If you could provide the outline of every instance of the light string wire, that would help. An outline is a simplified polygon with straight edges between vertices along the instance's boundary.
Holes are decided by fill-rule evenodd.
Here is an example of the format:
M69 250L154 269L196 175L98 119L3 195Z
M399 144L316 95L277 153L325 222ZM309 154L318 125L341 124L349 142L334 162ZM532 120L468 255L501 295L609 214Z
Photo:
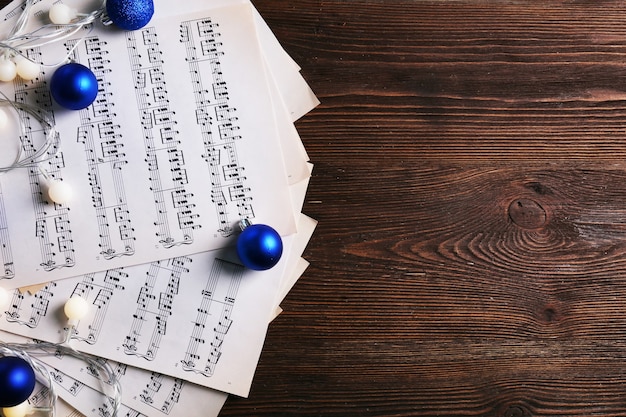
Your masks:
M57 397L52 380L52 378L45 365L40 361L27 353L24 349L20 349L20 346L0 342L0 356L11 356L18 357L26 361L29 365L36 373L37 379L49 390L46 397L47 401L47 405L43 407L36 405L36 408L49 412L50 417L54 417Z
M51 23L45 24L34 31L27 33L22 33L26 27L28 23L30 15L30 10L37 0L26 0L23 10L6 39L0 41L0 49L4 58L10 58L11 54L31 60L21 50L42 47L54 43L62 41L76 34L82 29L90 25L97 20L100 19L105 26L111 23L105 13L106 0L103 0L100 6L95 10L89 13L77 13L75 19L66 24L59 24ZM68 51L63 59L59 63L49 64L42 63L39 65L52 67L66 61L80 42L76 42L74 46ZM83 35L82 39L87 35Z
M64 355L71 356L83 361L88 364L91 370L98 372L95 376L99 379L102 389L102 393L107 397L112 408L111 416L116 417L122 402L122 390L120 381L108 362L99 361L97 357L79 351L67 344L60 344L42 341L38 341L35 343L4 343L0 342L0 354L13 356L17 356L27 361L38 373L44 377L45 383L49 389L50 394L48 398L51 416L54 417L54 407L56 400L56 396L52 379L45 365L34 356L43 355Z
M37 106L30 105L25 103L19 103L9 99L1 90L0 92L0 106L10 106L18 116L18 124L19 128L18 139L18 148L13 162L5 166L0 166L0 173L4 173L16 168L24 168L37 166L44 176L48 175L41 169L40 164L54 158L58 152L59 148L60 136L55 127L52 116ZM44 130L45 138L42 145L37 148L33 154L29 155L24 155L24 139L27 134L27 130L22 118L24 114L33 118L41 125Z
M47 411L51 417L54 417L57 397L51 375L44 364L34 356L47 355L68 355L83 361L94 371L101 384L103 393L108 399L112 408L111 416L116 417L122 401L121 385L115 373L107 362L101 362L94 356L80 352L69 345L71 333L62 344L48 342L26 343L5 343L0 341L0 356L16 356L26 361L38 375L37 379L48 388L47 407L36 407L37 410ZM15 158L11 164L0 167L0 174L16 168L37 167L44 177L48 178L47 173L41 168L40 164L55 157L59 148L60 136L56 129L52 116L37 106L17 102L10 99L0 90L0 106L10 106L18 117L19 132L18 139L18 147ZM99 19L106 25L110 24L105 10L106 0L102 0L101 7L89 13L77 13L74 20L67 24L46 24L32 32L23 33L28 24L31 9L37 0L26 0L22 11L6 39L0 41L0 57L7 59L17 56L30 60L22 50L41 47L70 38ZM32 117L43 127L45 138L43 144L30 155L24 155L24 139L28 133L23 119L24 115ZM83 35L66 54L60 63L50 64L38 63L42 66L57 66L68 59L86 35Z

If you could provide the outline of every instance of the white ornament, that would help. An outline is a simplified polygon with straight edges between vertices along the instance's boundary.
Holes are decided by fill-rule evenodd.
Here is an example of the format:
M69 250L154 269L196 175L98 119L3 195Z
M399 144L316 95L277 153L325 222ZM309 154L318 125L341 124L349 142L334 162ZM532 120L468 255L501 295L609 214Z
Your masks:
M65 182L56 180L50 183L48 187L48 196L51 201L58 204L65 204L72 200L73 192L71 186Z
M14 80L15 76L17 75L17 71L16 64L12 61L6 58L0 58L0 81L8 82Z
M5 110L1 108L0 109L0 129L2 129L6 128L9 122L9 118Z
M40 66L34 62L24 57L20 56L17 60L16 68L17 74L24 80L28 81L32 80L38 76L40 72Z
M89 305L87 301L83 298L74 294L65 304L64 307L64 312L69 320L77 321L85 317L89 310Z
M15 406L11 407L2 408L2 413L4 417L23 417L32 414L33 410L27 400Z
M49 17L51 22L55 24L62 25L68 24L77 17L76 11L70 7L66 5L61 3L57 3L52 6L49 10Z

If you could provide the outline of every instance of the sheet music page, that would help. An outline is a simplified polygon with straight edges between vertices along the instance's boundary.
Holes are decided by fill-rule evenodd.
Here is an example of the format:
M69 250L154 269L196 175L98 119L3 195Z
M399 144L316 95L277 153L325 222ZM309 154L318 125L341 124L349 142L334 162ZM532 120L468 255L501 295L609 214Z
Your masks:
M71 49L74 60L92 67L102 87L95 104L82 111L65 111L52 102L48 90L49 70L33 82L18 81L0 88L19 102L32 103L53 112L62 143L58 155L42 166L52 178L70 182L77 196L68 206L48 203L42 194L42 175L37 169L15 170L0 176L0 255L4 273L0 278L12 279L15 287L205 251L231 245L238 221L244 217L272 225L284 236L296 231L285 166L268 82L249 3L187 15L155 17L147 28L129 33L97 26L74 48L77 39L29 51L29 57L42 62L54 61ZM34 150L44 131L30 116L20 115L27 128L25 148ZM165 0L156 0L157 8Z
M122 402L125 410L147 416L190 417L217 417L227 398L226 393L204 387L162 374L107 360L101 358L101 362L107 361L115 373L122 388ZM55 377L55 383L62 388L57 392L61 397L66 399L85 415L90 416L95 412L101 417L100 409L106 409L108 405L103 397L92 390L102 392L102 384L95 371L87 364L74 357L59 355L38 357L41 361L47 364ZM281 283L281 290L275 304L276 308L270 317L270 321L275 318L280 310L278 306L286 293L283 287L292 285L304 272L309 263L295 255L306 245L306 237L293 248L287 259L286 272ZM11 333L0 331L0 340L6 343L32 343L33 340ZM60 416L70 416L75 410L61 402L57 402L56 414ZM43 401L41 397L46 395L46 389L37 391L28 399L33 406ZM310 225L316 224L312 219L306 219ZM85 389L81 384L86 385L89 389Z
M188 383L182 380L120 364L110 363L122 386L122 402L123 406L118 415L126 415L127 410L146 416L179 417L217 417L229 394ZM85 363L74 357L61 355L37 357L49 371L55 385L54 390L57 395L86 416L102 417L112 410L108 399L102 393L102 382L97 376L97 371L92 369ZM44 404L49 390L39 384L28 401L34 406ZM0 337L3 341L13 343L33 343L33 340L1 331ZM56 415L63 415L63 407L57 403ZM82 374L80 378L71 372Z
M254 10L255 21L264 56L269 67L271 76L277 85L292 121L297 120L317 106L320 102L310 88L300 73L300 67L284 50L266 23L255 8ZM245 0L212 0L212 7L219 7L236 3L250 3ZM193 7L197 10L202 10L207 8L205 0L188 0L185 7ZM163 6L162 13L170 13L175 14L176 3L170 2Z
M164 414L170 417L202 417L217 416L227 397L227 394L184 381L180 379L115 362L108 361L117 376L122 387L122 402L127 408L152 416ZM67 399L86 415L90 415L96 405L104 405L103 397L96 397L90 390L78 389L77 381L95 390L101 391L101 382L94 371L85 363L73 357L59 355L38 357L40 360L57 370L55 375L59 378L58 370L62 370L64 375L58 383L65 383L66 387L59 392L62 397ZM304 235L286 258L286 271L281 286L295 281L304 271L308 263L296 255L304 248L308 239ZM0 340L6 343L22 343L33 342L30 339L0 330ZM307 218L303 220L312 227L316 224L312 219ZM275 306L282 300L282 295L276 299ZM53 309L48 305L45 310ZM35 404L36 397L30 403Z
M89 315L79 322L71 343L76 349L119 362L182 379L207 387L242 396L247 396L263 344L268 323L277 302L276 298L287 266L293 271L317 223L303 214L298 225L299 233L285 237L285 256L274 269L262 272L247 270L240 266L218 258L218 250L135 266L116 269L53 282L33 295L13 291L9 307L0 318L0 328L9 332L37 339L58 342L62 340L67 319L63 315L63 304L74 294L82 296L92 305ZM219 256L228 260L229 253L220 252Z

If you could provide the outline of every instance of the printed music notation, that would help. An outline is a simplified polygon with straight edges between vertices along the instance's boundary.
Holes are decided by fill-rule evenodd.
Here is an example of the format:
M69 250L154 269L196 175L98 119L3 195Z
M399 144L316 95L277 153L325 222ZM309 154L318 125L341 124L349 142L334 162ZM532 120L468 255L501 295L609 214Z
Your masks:
M14 292L8 308L5 312L7 321L27 326L31 328L36 328L39 324L40 320L48 314L48 308L53 292L54 287L56 287L56 283L53 282L48 284L33 295L30 304L24 304L24 294L18 291Z
M207 376L212 376L220 357L223 342L232 322L230 317L236 298L243 271L241 267L226 263L222 261L217 261L213 265L205 287L201 292L202 297L197 311L196 318L193 322L193 331L189 338L189 342L184 358L181 362L184 370ZM209 317L213 312L212 304L218 304L219 320L214 324L212 340L205 346L209 342L206 338L207 328L210 324ZM223 297L215 297L220 279L225 273L231 276L227 291ZM208 356L203 357L202 351L209 351Z
M16 290L12 292L10 306L0 314L0 328L23 336L56 342L63 338L62 331L65 325L62 312L65 301L75 294L85 298L90 306L89 314L76 325L72 334L72 343L79 350L122 363L193 382L197 385L246 395L255 367L255 359L260 352L281 275L281 270L262 272L246 270L241 266L218 258L215 252L204 253L100 272L52 282L33 295ZM165 388L157 390L157 385L151 384L142 395L147 403L153 397L152 405L164 395ZM178 385L154 377L163 385L171 386L168 392L178 392ZM238 335L245 335L245 340L231 339L232 330L236 326ZM168 396L170 407L176 396ZM239 351L245 351L245 361L240 356ZM163 402L160 408L169 406Z
M226 400L227 394L184 383L180 380L171 378L155 373L146 373L147 379L145 384L138 381L128 381L129 385L123 385L127 376L122 376L123 391L122 403L118 412L117 416L136 417L161 415L171 417L195 417L216 416ZM112 415L111 402L100 393L95 378L92 382L96 382L94 386L84 385L77 395L69 395L63 390L59 392L60 396L84 415L88 417L104 417ZM134 382L141 390L141 394L137 395L133 387ZM65 373L62 378L68 380L72 377ZM48 366L53 366L48 360ZM77 377L74 381L80 382Z
M106 33L99 27L88 33L89 45L81 42L73 53L82 62L107 71L98 76L106 83L102 90L113 95L93 107L109 102L110 124L105 124L93 111L64 112L44 94L47 75L27 85L29 103L40 95L31 92L41 88L41 100L48 100L61 138L60 157L51 163L59 167L58 177L72 183L79 197L65 208L38 198L49 216L53 208L66 209L70 223L59 222L59 234L70 229L75 262L71 268L57 268L44 278L68 278L54 282L40 298L16 293L10 310L0 312L0 328L57 343L63 336L62 306L67 298L78 293L86 297L91 307L90 315L79 322L71 340L79 350L193 383L184 385L179 398L175 383L167 379L142 384L143 404L166 409L184 397L188 386L206 387L247 396L282 275L282 266L267 272L243 271L241 267L217 258L236 259L231 249L203 253L234 242L226 237L240 218L254 215L286 234L286 248L295 230L294 213L265 72L260 70L264 64L253 24L240 26L234 23L252 15L249 5L240 4L222 9L154 21L152 26L133 33L135 44L124 32ZM104 259L93 200L93 184L102 185L107 207L119 202L115 197L122 191L134 231L134 254ZM24 262L30 244L14 238L21 217L34 225L31 195L22 193L29 172L10 172L15 181L0 181L6 211L11 245L16 261L16 276L33 278L33 282L41 282L41 267ZM163 236L171 236L175 242L185 241L179 221L178 205L189 205L183 208L202 215L189 243L165 246ZM150 119L140 109L137 90L145 88ZM196 64L204 71L199 79L204 88L200 88L187 70ZM166 34L180 33L181 27L189 27L192 38L182 42L180 37ZM90 167L98 167L98 182L90 182ZM112 162L126 161L113 177ZM132 60L134 45L140 53L139 61ZM43 54L61 53L51 45ZM84 131L90 133L92 142L76 140L85 137ZM146 126L151 126L151 142L146 140ZM71 269L73 277L53 272ZM111 220L110 236L114 236L117 226ZM213 44L204 36L219 38L219 44ZM227 203L216 206L217 194ZM151 171L159 175L159 182L152 181ZM160 228L163 217L170 228ZM241 67L247 68L245 77L240 77ZM141 326L132 319L143 316ZM187 178L183 188L179 188L181 178ZM110 126L120 126L110 135ZM157 205L159 196L167 205ZM114 181L124 182L117 190ZM168 59L159 59L160 50ZM26 282L15 281L16 288ZM196 52L186 49L193 44ZM143 65L133 69L133 62Z
M226 400L227 394L183 381L182 379L170 377L156 372L152 372L101 358L94 358L103 365L107 363L121 385L122 391L122 406L118 415L126 415L129 411L135 415L159 415L173 417L203 417L209 415L216 415ZM101 392L111 394L113 391L109 381L100 378L106 377L91 365L76 357L64 355L57 352L57 354L38 356L39 361L44 364L51 374L56 394L74 406L86 416L102 417L111 413L110 402ZM50 391L44 386L38 386L29 399L30 405L45 405ZM6 343L37 343L36 339L31 339L14 334L0 331L0 338ZM63 415L57 402L57 415Z
M118 269L54 282L33 295L14 290L9 309L0 312L0 328L12 333L3 334L2 339L8 342L20 342L17 335L55 342L65 339L63 327L67 324L62 311L66 300L73 295L80 295L89 301L90 313L78 323L71 342L76 349L106 358L122 382L125 405L152 416L155 410L174 416L189 417L188 410L206 410L189 406L194 401L225 401L226 395L218 390L243 395L249 386L263 342L267 323L276 306L278 289L285 285L283 271L278 269L262 272L244 270L239 266L219 259L215 253L204 253L151 264ZM285 238L284 268L291 271L314 230L316 221L301 215L298 235ZM95 389L101 389L99 380L94 377L95 372L78 359L56 355L41 359ZM151 360L123 351L127 336L132 333L138 347L151 346L157 327L155 316L171 310L167 325ZM138 311L151 321L139 331L132 321ZM170 307L168 294L176 294ZM37 317L36 323L29 322L29 317ZM15 321L16 312L23 318ZM64 361L61 366L55 360ZM208 391L204 386L215 388ZM169 301L157 303L159 299Z
M144 137L144 144L151 188L154 197L157 219L154 224L158 228L157 235L161 244L166 247L192 243L194 236L194 230L200 228L200 214L194 201L194 194L187 189L189 181L185 160L185 152L182 148L176 113L171 107L167 83L163 67L164 62L158 41L158 36L154 29L150 27L138 32L128 32L127 37L127 45L135 87L137 106L142 116L141 121ZM169 178L158 174L159 166L169 165L170 174ZM177 224L173 225L167 213L171 211L177 214Z
M43 195L45 187L45 181L41 170L36 167L28 167L28 180L30 188L33 208L35 237L40 250L40 258L39 265L46 271L75 266L75 251L73 245L73 235L70 223L70 208L64 205L52 204L46 201ZM51 98L45 81L37 80L29 82L14 81L14 91L16 103L34 103L40 111L53 119ZM35 118L35 116L26 112L22 112L18 115L23 125L22 146L25 156L30 157L36 155L48 134L48 128ZM59 144L55 143L46 153L42 168L52 181L62 179L62 170L65 166L65 160L64 153L57 148ZM30 49L28 56L35 61L40 61L43 54L39 49ZM2 195L4 201L11 196Z
M240 44L257 45L253 30L239 31L227 23L233 14L226 9L156 20L147 27L133 32L115 31L96 25L73 39L27 51L37 62L50 62L69 53L70 58L91 68L99 82L98 98L87 109L76 111L61 109L50 97L47 83L53 71L47 68L33 81L0 85L3 92L16 101L39 106L54 121L59 141L49 152L50 159L41 164L41 169L15 170L0 177L0 254L5 270L0 279L12 280L11 286L17 287L182 256L233 245L240 219L258 219L275 227L283 236L295 232L295 218L265 71L240 78L239 67L264 68L263 59L259 48L239 48ZM26 132L23 139L24 153L35 155L48 129L27 113L19 113ZM74 190L74 197L67 205L48 202L45 190L48 180L65 180ZM38 256L33 256L32 247L39 247ZM34 230L26 239L23 230Z
M2 192L2 188L0 186L0 261L3 267L2 274L0 278L5 279L11 279L15 276L15 272L13 262L13 257L10 240L8 225L5 212L4 203L4 196Z
M148 269L145 281L141 287L136 301L137 307L133 317L131 327L123 345L126 353L138 356L151 360L155 357L162 340L166 333L168 320L172 313L174 299L179 293L181 277L182 273L189 273L189 269L184 265L192 261L188 257L183 257L160 262L152 263ZM150 334L150 341L141 343L145 334ZM165 274L165 279L158 276ZM159 287L163 287L161 292Z
M216 411L220 409L227 397L225 393L205 388L198 385L188 383L180 379L106 360L98 359L104 365L106 361L115 374L122 388L122 403L125 409L133 410L143 415L160 415L172 417L203 417L207 415L218 415ZM42 357L41 360L52 369L63 367L63 380L75 379L83 384L80 391L75 393L68 399L69 393L60 392L62 398L66 399L76 405L78 409L88 416L100 407L94 407L94 404L104 404L107 400L93 390L108 392L112 387L105 381L99 379L98 372L78 359L70 356L58 355L54 357ZM38 396L39 401L45 399L43 390ZM18 336L10 335L16 342L21 341ZM36 398L30 397L31 402Z
M237 110L229 104L228 86L223 76L220 60L223 56L221 36L218 30L219 25L206 18L193 21L182 22L180 26L180 41L186 48L186 56L194 92L196 121L201 130L205 152L203 156L209 166L211 182L211 194L221 227L220 232L226 235L232 233L229 213L225 208L229 201L236 202L239 218L255 218L249 189L245 184L244 168L238 161L236 142L240 139ZM207 81L207 74L212 78Z
M50 369L50 375L57 388L61 388L67 393L72 396L78 395L85 386L84 384L72 378L68 377L61 371L57 369Z
M150 377L150 382L144 387L140 396L142 401L147 404L152 405L156 403L161 404L160 411L169 415L173 407L178 403L184 384L183 380L176 378L169 378L162 374L153 372ZM165 395L164 399L158 399L160 393ZM164 385L168 382L171 382L170 386Z
M95 102L87 108L80 111L80 122L77 132L77 141L84 145L88 170L87 174L91 191L91 198L96 220L98 224L100 253L105 259L134 254L135 250L134 246L135 240L133 223L129 210L122 171L128 163L124 150L124 138L114 110L115 94L110 87L111 83L108 79L111 73L109 55L106 42L97 37L91 37L81 40L85 48L75 48L76 41L66 42L66 48L73 53L74 59L78 62L87 62L97 79L99 88Z

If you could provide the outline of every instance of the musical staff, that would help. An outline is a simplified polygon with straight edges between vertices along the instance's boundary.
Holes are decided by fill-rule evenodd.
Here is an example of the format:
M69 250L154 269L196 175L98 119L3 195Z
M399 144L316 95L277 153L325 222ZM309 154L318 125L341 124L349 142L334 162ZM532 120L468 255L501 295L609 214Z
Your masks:
M211 194L219 224L219 231L224 237L233 234L231 211L230 207L233 202L237 209L238 220L254 217L250 187L244 185L246 178L243 174L245 168L239 162L235 143L243 137L239 133L240 128L237 124L236 108L230 106L228 86L224 79L219 59L224 55L217 24L210 19L198 19L200 20L181 22L179 42L184 45L186 52L186 60L191 78L196 106L195 110L197 125L200 130L205 149L204 158L209 169L211 181ZM211 78L206 80L208 74ZM210 85L210 89L205 88Z
M1 193L6 197L0 203L0 279L12 280L11 286L23 286L164 259L230 246L240 219L261 217L284 235L296 231L289 190L290 179L281 161L282 151L266 78L239 76L238 61L255 68L262 58L251 37L252 54L241 55L236 47L241 32L218 24L221 11L213 16L194 12L175 19L159 19L139 31L114 32L95 24L59 42L24 51L32 61L49 64L64 56L91 68L98 82L98 95L89 107L72 112L53 101L47 84L57 67L42 64L40 73L34 80L1 84L4 93L16 102L34 109L35 115L19 111L14 116L23 123L22 154L32 158L46 141L47 131L58 137L40 165L10 172L0 178ZM62 205L48 201L48 184L61 180L72 195ZM6 193L16 196L7 205Z
M0 185L0 262L3 266L2 275L0 275L0 279L11 279L15 276L15 272L9 232L4 203L4 194Z
M45 271L74 266L75 262L72 233L70 225L69 208L64 205L50 203L44 199L42 191L42 173L36 168L28 168L28 174L32 200L35 216L35 236L40 246L40 260L39 264ZM37 80L28 82L14 82L15 102L21 102L34 101L39 106L40 112L45 112L52 118L51 110L52 104L47 85ZM23 151L28 156L35 155L38 149L44 141L47 134L44 126L31 115L25 112L20 112L19 116L24 126ZM62 178L61 171L65 165L63 153L60 152L43 164L49 177L54 180ZM41 52L33 49L30 53L33 57L39 57ZM60 230L57 226L60 219L66 226ZM47 155L51 155L58 149L54 148L47 151Z
M53 282L46 285L31 297L31 303L26 306L23 305L25 297L18 291L14 293L10 305L6 312L6 321L21 324L35 329L39 324L43 317L47 315L50 302L57 284Z
M50 374L54 383L56 383L57 387L63 389L65 392L74 397L80 394L83 389L86 388L84 384L68 376L58 369L54 368L55 369L50 369Z
M196 204L192 203L194 196L187 188L189 182L184 153L180 143L177 117L169 103L169 97L157 35L153 28L147 28L138 33L127 33L127 46L132 70L134 75L137 104L142 116L141 122L144 136L145 157L156 210L156 218L154 222L161 245L166 248L184 244L191 244L194 240L194 230L201 228L200 213L196 211ZM179 195L185 195L186 204L180 204ZM169 165L169 172L161 169Z
M113 111L114 103L114 94L109 89L108 77L110 73L107 44L97 37L89 37L82 42L86 60L98 81L99 89L97 98L91 106L80 111L80 125L77 131L77 141L83 144L88 165L88 178L92 193L92 204L98 224L99 236L99 252L106 260L122 256L132 256L135 252L135 236L124 184L123 170L127 162L120 125L116 123L117 114ZM81 58L81 48L74 48L75 40L66 43L68 50L72 50L77 60Z
M169 414L173 408L178 402L184 385L184 381L177 378L169 378L162 374L155 372L151 373L149 382L145 385L140 396L142 402L165 414Z
M167 332L167 322L172 313L172 306L175 298L178 294L182 275L190 272L186 266L192 259L181 257L165 261L155 262L149 265L144 284L140 288L136 301L137 307L132 319L131 326L123 344L125 353L141 357L150 360L154 359L160 346L161 341Z
M231 314L236 298L243 271L243 267L223 261L219 259L214 259L209 277L203 290L200 304L197 310L196 318L193 323L192 334L190 335L185 357L181 362L183 370L196 373L208 377L212 376L221 355L222 343L232 323ZM207 343L206 333L210 333L207 329L209 318L214 310L215 306L221 306L221 312L218 321L213 328L213 339L209 346L209 355L203 354L207 350L202 346ZM219 285L224 276L229 276L227 291L220 299ZM198 366L203 360L206 364L203 368Z
M0 179L2 193L12 192L6 224L20 228L24 238L12 232L11 249L22 254L16 275L34 283L52 281L57 285L39 297L15 291L0 324L1 329L56 343L63 339L62 306L72 295L80 295L88 301L89 311L73 328L71 344L80 351L190 382L189 386L205 387L246 396L282 274L265 271L263 279L256 279L260 273L218 258L235 260L233 230L240 218L260 216L289 239L296 229L291 195L266 78L259 73L252 77L239 77L238 63L257 69L264 63L251 25L247 30L220 23L245 15L244 4L216 9L210 18L199 11L172 19L156 19L153 26L131 32L109 30L95 25L77 48L71 37L58 44L46 45L43 62L72 50L70 58L87 65L95 72L100 91L92 106L72 112L52 102L44 86L49 74L34 83L6 87L18 103L49 103L61 138L59 150L42 165L57 179L67 181L76 193L66 206L45 202L45 185L37 169L16 170ZM165 413L183 398L180 385L161 376L157 382L134 384L135 405L140 402L138 388L146 387L144 411L148 403ZM43 134L35 116L24 125L32 140L24 140L24 151L33 154ZM65 252L77 257L70 273L57 266L65 263ZM43 261L52 258L54 268L43 274ZM244 44L252 46L244 55L232 46ZM247 286L238 284L245 274ZM107 415L106 407L94 412ZM181 29L181 38L170 36ZM90 376L84 366L81 375Z
M91 314L84 320L78 323L72 338L78 340L93 344L97 342L101 334L102 326L107 314L110 305L115 294L125 290L125 281L129 278L127 273L121 268L105 271L103 281L97 280L95 274L88 274L84 275L82 281L77 284L72 294L80 295L95 307L91 309Z

